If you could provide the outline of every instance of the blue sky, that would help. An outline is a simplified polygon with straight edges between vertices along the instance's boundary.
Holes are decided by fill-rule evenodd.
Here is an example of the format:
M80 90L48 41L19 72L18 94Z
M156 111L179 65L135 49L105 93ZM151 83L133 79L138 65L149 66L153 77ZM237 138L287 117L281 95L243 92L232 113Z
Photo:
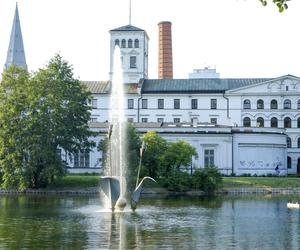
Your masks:
M300 38L299 34L300 16L300 1L292 0L289 4L290 8L281 15L271 2L268 7L262 7L258 0L146 0L132 0L132 25L146 30L150 38L149 53L149 78L157 78L158 32L157 24L161 21L172 21L173 43L174 78L187 78L189 73L195 68L201 68L205 66L215 67L222 77L275 77L286 74L300 75ZM109 69L109 30L128 24L128 0L20 0L18 3L27 61L30 70L34 71L44 66L51 57L58 52L73 65L76 76L83 80L107 80ZM4 65L15 7L15 2L11 0L0 0L0 65Z

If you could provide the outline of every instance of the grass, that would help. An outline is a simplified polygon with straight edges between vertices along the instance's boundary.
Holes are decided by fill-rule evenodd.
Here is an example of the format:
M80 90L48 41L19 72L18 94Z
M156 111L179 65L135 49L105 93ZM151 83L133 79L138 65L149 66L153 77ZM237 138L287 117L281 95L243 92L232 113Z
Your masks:
M247 188L251 187L256 188L300 188L300 178L290 177L224 177L223 180L223 188L225 189L240 188Z
M290 177L223 177L223 189L244 188L250 188L248 187L257 188L300 188L300 178ZM58 189L71 188L80 188L97 187L99 186L100 178L98 175L68 175L54 185L48 188L53 189L60 188ZM158 187L158 183L153 183L149 181L145 183L145 187L151 188Z
M55 184L53 186L49 187L50 189L55 188L79 188L98 187L99 185L100 177L97 175L68 175L63 178L63 179L59 181Z

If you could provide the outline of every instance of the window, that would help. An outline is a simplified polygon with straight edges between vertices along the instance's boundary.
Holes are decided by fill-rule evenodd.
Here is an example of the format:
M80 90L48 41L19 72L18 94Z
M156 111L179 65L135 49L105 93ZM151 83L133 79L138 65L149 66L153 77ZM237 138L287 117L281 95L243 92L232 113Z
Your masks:
M210 123L213 124L217 124L217 118L210 118Z
M210 101L210 105L211 109L217 109L217 99L211 99Z
M271 118L270 125L271 128L277 128L278 126L278 119L276 117L272 117L274 118Z
M90 151L86 150L82 152L80 152L74 155L74 168L88 168L89 166L90 157L89 152Z
M278 107L277 100L273 100L275 99L271 100L270 108L273 109L278 109Z
M214 150L212 149L205 149L204 154L204 166L214 166Z
M198 107L198 100L196 99L191 99L191 109L197 109Z
M132 123L134 122L134 119L132 118L127 118L127 122Z
M247 100L244 100L243 107L243 109L251 109L251 103L249 99L245 99Z
M292 162L291 157L288 156L287 159L287 168L290 169L291 169L292 165Z
M245 117L243 120L243 126L246 127L251 127L251 121L249 117Z
M286 86L286 91L290 90L289 89L289 86Z
M158 109L164 109L164 99L158 99Z
M157 118L157 122L159 123L163 123L164 122L164 118Z
M133 43L132 39L129 39L128 42L128 48L132 48L133 47Z
M147 123L148 122L148 118L142 118L141 121L143 123Z
M126 48L126 40L124 39L122 39L121 44L121 48Z
M97 109L97 99L93 99L92 102L92 107L93 109Z
M61 161L62 159L62 149L58 148L56 149L56 153L57 155L59 160Z
M91 121L92 122L97 122L97 118L93 118L92 116Z
M287 148L291 148L291 138L289 137L287 137Z
M115 46L119 46L119 39L116 39L115 42Z
M297 102L297 109L300 109L300 98Z
M174 109L180 109L180 99L174 99Z
M291 119L288 117L287 116L284 120L284 128L291 128Z
M297 128L300 128L300 116L297 120Z
M180 118L174 118L173 122L174 120L174 123L180 123Z
M148 107L148 100L146 99L142 99L142 109L147 109Z
M297 147L300 148L300 138L299 136L297 143Z
M258 100L257 101L257 109L264 109L264 101L260 99Z
M136 56L130 56L130 68L136 68L137 59Z
M260 118L257 118L257 121L256 126L259 127L264 127L264 119L262 117L258 117Z
M134 43L134 47L137 48L139 48L139 40L137 39L135 39Z
M134 100L132 99L128 99L128 109L133 109L134 107Z
M284 100L284 107L282 108L287 109L291 109L291 101L289 99L285 99L287 100Z

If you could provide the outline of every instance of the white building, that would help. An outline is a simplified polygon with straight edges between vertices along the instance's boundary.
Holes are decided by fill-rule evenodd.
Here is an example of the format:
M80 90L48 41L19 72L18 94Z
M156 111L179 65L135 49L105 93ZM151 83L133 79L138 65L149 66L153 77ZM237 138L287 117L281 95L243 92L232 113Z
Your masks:
M126 108L125 113L128 121L134 123L139 132L144 133L152 129L169 141L185 140L195 147L199 157L192 160L191 171L206 165L216 165L222 173L229 175L254 174L261 175L276 174L275 168L279 167L281 175L300 173L300 78L291 75L287 75L276 78L221 78L215 71L213 75L199 76L199 70L197 78L185 79L148 79L148 43L149 39L145 31L131 25L127 25L110 31L110 80L113 73L113 53L116 44L120 46L122 56L126 94L125 101ZM111 85L110 81L83 82L93 95L92 103L93 107L90 126L94 130L99 131L99 135L96 139L97 143L106 136L109 120L110 95ZM102 171L100 164L101 153L95 149L90 153L82 153L69 159L71 172L81 172ZM18 39L11 38L10 48L18 47L23 48L23 43ZM172 63L169 56L166 69L170 70ZM19 27L14 37L21 37L21 31ZM25 53L21 58L26 68ZM11 58L9 64L19 64ZM160 70L164 70L164 65L160 65ZM16 23L19 19L15 17L14 28ZM167 50L161 49L162 53ZM13 50L9 49L8 54Z

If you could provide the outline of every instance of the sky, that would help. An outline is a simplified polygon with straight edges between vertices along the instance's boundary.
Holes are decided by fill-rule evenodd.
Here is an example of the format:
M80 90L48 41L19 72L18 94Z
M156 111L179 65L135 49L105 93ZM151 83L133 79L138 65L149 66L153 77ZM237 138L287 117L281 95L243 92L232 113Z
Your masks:
M158 78L158 23L162 21L172 21L173 55L173 64L174 78L188 78L188 74L197 69L207 66L216 69L223 78L254 77L276 77L288 74L300 76L300 1L296 0L289 1L289 9L283 13L279 13L274 4L269 0L269 5L264 8L258 0L132 0L132 12L131 24L145 30L150 38L149 47L149 78ZM109 80L109 49L110 39L109 30L129 24L129 0L19 0L18 5L27 63L30 71L36 71L46 65L50 58L59 52L73 67L75 76L83 80ZM12 0L0 0L0 69L5 62L16 2Z

